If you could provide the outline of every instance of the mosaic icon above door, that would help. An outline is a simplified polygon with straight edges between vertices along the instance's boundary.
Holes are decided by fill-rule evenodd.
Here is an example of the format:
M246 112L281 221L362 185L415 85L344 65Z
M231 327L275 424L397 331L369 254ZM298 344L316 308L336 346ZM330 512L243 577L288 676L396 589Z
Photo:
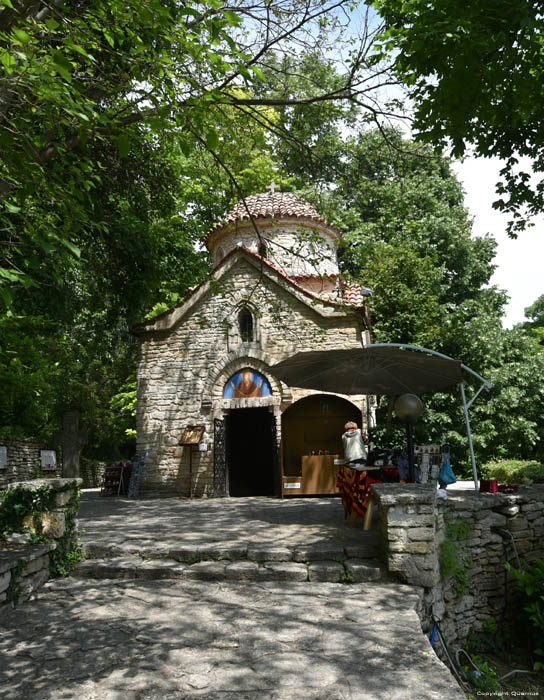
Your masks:
M250 368L244 368L230 377L225 386L223 396L225 399L238 398L250 398L271 396L272 392L269 382L264 375Z

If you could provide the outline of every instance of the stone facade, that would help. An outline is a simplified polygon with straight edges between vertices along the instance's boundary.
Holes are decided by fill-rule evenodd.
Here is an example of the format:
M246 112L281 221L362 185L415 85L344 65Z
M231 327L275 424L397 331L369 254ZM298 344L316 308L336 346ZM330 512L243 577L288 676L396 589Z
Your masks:
M360 347L369 342L368 317L362 299L355 305L343 301L333 242L338 240L336 231L317 221L295 222L268 218L257 221L267 248L266 258L256 252L262 243L246 222L215 228L208 238L212 258L221 246L221 260L212 271L209 278L192 291L183 302L167 312L133 328L141 340L138 370L137 450L148 452L139 493L145 496L187 495L190 464L193 477L193 490L196 495L212 495L217 492L218 444L214 437L219 421L224 421L233 409L266 408L273 416L276 446L281 448L282 414L295 402L316 393L285 386L269 371L272 365L299 351ZM291 277L301 259L294 243L304 225L316 244L322 264L312 265L313 272L331 281L316 292L316 277L310 277L307 289L299 278ZM224 390L229 378L246 367L264 377L270 385L270 395L250 398L224 398ZM205 429L202 451L179 444L184 430L188 425L202 425ZM345 397L346 405L357 406L364 422L368 411L365 396ZM243 337L239 319L242 312L251 316L251 338ZM280 256L276 264L267 259L272 239ZM279 465L274 480L276 492L279 482ZM294 197L290 194L285 203L291 205Z
M41 450L47 449L51 448L43 444L25 441L9 440L3 440L0 436L0 446L5 446L7 454L7 464L5 469L0 468L0 489L14 482L29 480L40 471L41 455ZM57 454L57 469L43 472L45 476L55 477L60 476L61 470L60 462Z
M423 587L422 623L424 631L430 633L433 627L430 611L441 621L440 626L448 643L461 642L474 630L480 629L484 620L491 618L499 621L505 608L505 561L517 566L516 552L528 562L544 557L544 487L525 487L515 494L482 494L471 491L451 491L446 501L436 500L436 490L433 486L386 484L372 486L379 508L380 532L389 570L403 582ZM508 578L508 599L512 600L513 586ZM444 564L449 564L450 575L445 575Z
M219 264L226 254L237 247L243 247L256 253L265 250L266 259L290 277L296 277L304 275L338 275L336 255L337 239L327 235L326 229L314 223L309 231L301 222L287 223L280 226L271 221L267 225L267 232L262 234L260 240L256 238L255 231L249 222L234 229L225 231L221 237L215 239L213 263Z

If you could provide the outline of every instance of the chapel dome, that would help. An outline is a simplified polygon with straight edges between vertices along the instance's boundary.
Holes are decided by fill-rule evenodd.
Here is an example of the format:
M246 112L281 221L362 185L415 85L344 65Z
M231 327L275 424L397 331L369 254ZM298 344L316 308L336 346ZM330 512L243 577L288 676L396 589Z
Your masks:
M265 192L247 196L245 200L240 200L226 216L223 221L215 226L206 234L205 242L209 249L211 242L215 235L230 225L240 222L248 222L251 218L258 219L300 219L314 221L327 228L331 235L339 239L341 235L339 230L324 219L310 203L294 194L287 192Z
M251 195L245 198L247 209L244 204L243 200L237 203L235 207L230 211L225 220L225 223L249 219L248 208L251 215L255 218L266 217L281 217L286 216L300 218L300 217L313 219L320 222L324 222L324 220L310 203L302 199L293 193L283 192L273 193L268 192Z
M249 196L238 202L222 221L206 234L205 243L211 253L213 264L217 265L236 248L243 248L258 255L290 277L309 276L338 275L336 252L341 236L340 231L324 219L310 203L292 193L284 192L266 192Z

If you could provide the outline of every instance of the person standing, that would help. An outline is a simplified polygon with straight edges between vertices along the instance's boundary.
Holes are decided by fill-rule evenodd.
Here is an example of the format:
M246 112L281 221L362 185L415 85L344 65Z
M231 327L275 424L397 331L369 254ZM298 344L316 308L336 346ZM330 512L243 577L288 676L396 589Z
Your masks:
M349 467L362 471L366 465L368 453L367 448L365 444L366 438L358 428L356 423L350 421L344 426L345 430L342 438L344 453L344 458Z

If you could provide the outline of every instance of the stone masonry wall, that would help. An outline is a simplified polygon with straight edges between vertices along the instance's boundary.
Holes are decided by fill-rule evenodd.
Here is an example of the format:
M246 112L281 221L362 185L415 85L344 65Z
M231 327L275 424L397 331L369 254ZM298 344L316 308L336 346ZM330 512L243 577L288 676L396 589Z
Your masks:
M422 625L425 632L430 633L432 626L430 611L441 621L441 629L448 643L461 642L474 630L480 629L483 621L489 618L500 619L505 605L505 560L516 566L513 542L521 558L530 561L544 557L544 487L524 487L516 494L489 494L472 491L451 491L447 500L437 500L434 486L389 484L372 486L379 508L380 532L384 549L387 553L388 570L405 583L423 587ZM443 575L446 564L449 576ZM509 598L513 592L509 583Z
M49 552L54 550L56 546L54 543L48 543L29 545L23 542L19 545L5 550L0 549L0 606L9 603L22 603L29 599L49 578ZM7 598L13 589L16 601Z
M309 274L332 275L338 274L338 268L336 252L337 240L329 234L324 232L318 224L308 229L306 224L284 224L270 227L262 226L261 237L267 248L266 258L273 264L279 267L290 276ZM225 255L240 244L244 247L254 252L258 252L260 242L258 239L252 224L238 225L236 230L228 231L213 243L212 254L215 263L219 262L213 254L217 248L221 248Z
M0 444L7 447L7 469L0 469L0 489L11 483L31 479L39 468L41 463L40 452L43 449L51 449L49 446L38 443L19 440L3 440L0 436ZM49 471L43 472L43 475L54 478L60 475L61 469L60 461L57 456L57 469Z
M53 541L29 544L30 535L25 532L9 534L7 541L0 541L0 606L4 604L19 604L29 599L50 577L50 561L49 554L57 548L57 542L61 540L67 532L66 527L66 510L71 497L71 492L63 489L69 484L81 485L81 479L67 479L57 478L53 480L38 479L10 484L9 488L21 487L32 490L45 485L52 487L55 493L55 508L40 514L42 533ZM24 529L34 530L33 516L27 516L23 522Z
M213 491L213 432L214 418L222 416L232 400L224 401L222 397L224 384L231 375L243 367L249 366L265 374L271 385L272 397L248 399L251 406L266 405L275 413L279 429L280 404L285 407L292 402L292 396L268 370L271 365L298 351L318 349L360 347L360 321L355 314L350 315L316 304L326 316L322 315L270 280L249 264L244 261L234 267L220 290L201 299L173 330L145 334L141 341L138 371L137 451L148 451L140 491L144 497L157 496L188 495L189 448L178 446L184 427L191 424L204 424L207 435L205 441L209 449L205 452L193 451L193 482L195 495L211 495ZM240 304L247 301L258 318L258 334L256 342L245 343L231 331L236 327Z

